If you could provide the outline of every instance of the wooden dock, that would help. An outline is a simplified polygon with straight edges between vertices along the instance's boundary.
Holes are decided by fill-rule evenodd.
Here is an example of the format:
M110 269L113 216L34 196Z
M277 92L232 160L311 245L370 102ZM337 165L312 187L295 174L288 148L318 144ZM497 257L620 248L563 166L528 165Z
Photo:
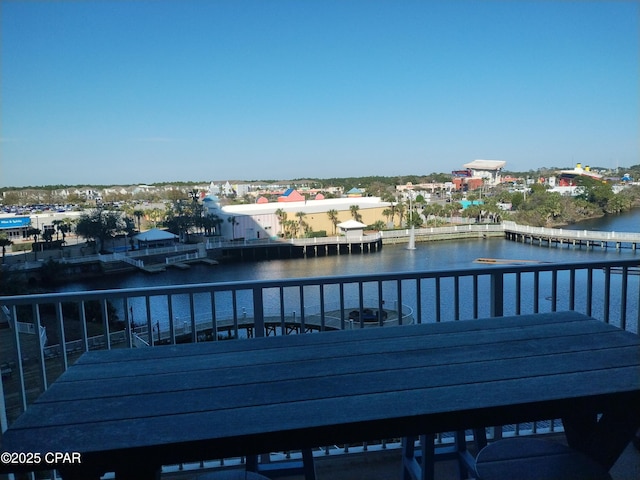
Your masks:
M179 262L168 263L142 264L139 268L147 273L157 273L166 271L168 267L177 268L177 269L186 270L190 268L192 264L198 263L213 266L220 264L215 260L207 258L199 258L191 260L187 260Z
M528 264L532 264L549 263L544 261L534 260L518 260L510 259L488 258L478 258L474 260L474 263L492 264L501 265L515 265Z
M551 246L580 248L584 246L588 249L595 248L607 249L612 248L619 250L623 248L630 248L635 252L640 244L640 233L618 232L608 232L581 230L573 230L525 226L511 222L503 222L505 238L513 241L535 245L551 247Z

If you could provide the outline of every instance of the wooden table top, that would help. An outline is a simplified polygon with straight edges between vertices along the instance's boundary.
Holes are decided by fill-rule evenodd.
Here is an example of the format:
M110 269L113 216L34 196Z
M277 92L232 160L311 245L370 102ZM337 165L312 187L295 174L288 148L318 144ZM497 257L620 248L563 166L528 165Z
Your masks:
M12 452L80 452L83 463L108 472L125 460L164 464L377 439L563 417L578 408L600 411L640 404L640 337L572 311L522 316L323 333L92 352L85 353L4 433L0 450ZM34 469L1 464L0 471Z

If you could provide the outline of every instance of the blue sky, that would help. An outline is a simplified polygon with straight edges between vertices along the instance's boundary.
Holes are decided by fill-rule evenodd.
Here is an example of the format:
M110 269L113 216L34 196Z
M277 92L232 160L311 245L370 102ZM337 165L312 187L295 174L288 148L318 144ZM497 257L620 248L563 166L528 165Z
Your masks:
M0 186L63 184L128 184L183 180L205 181L420 174L451 171L475 159L505 159L507 170L520 171L546 166L570 166L578 162L594 166L628 166L640 163L640 1L555 1L263 0L1 1L1 77Z

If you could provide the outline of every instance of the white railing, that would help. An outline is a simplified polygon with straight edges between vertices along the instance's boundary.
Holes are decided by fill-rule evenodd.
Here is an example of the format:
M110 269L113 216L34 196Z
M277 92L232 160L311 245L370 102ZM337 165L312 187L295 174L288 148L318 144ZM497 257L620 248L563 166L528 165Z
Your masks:
M368 235L352 234L322 237L291 239L287 240L288 243L298 246L304 246L320 244L345 244L362 242L371 243L378 241L382 238L381 232L366 234Z
M36 326L32 323L16 322L15 325L16 329L18 333L23 333L35 335L36 333Z
M68 355L82 353L89 350L97 350L106 348L107 343L102 335L88 337L86 340L82 339L73 340L65 342L65 354ZM42 351L45 359L50 359L60 357L62 356L62 348L60 344L54 344L56 345L43 346ZM126 331L118 331L109 333L109 343L111 347L121 344L126 342Z
M189 253L176 256L172 257L167 257L165 260L165 264L168 265L199 259L200 257L199 251L194 253Z
M470 224L468 225L461 225L442 227L437 227L415 228L414 233L416 237L423 236L436 236L445 235L468 234L499 233L504 231L503 226L499 224ZM407 238L412 232L408 229L384 231L380 232L382 240L393 238Z
M144 261L135 259L128 256L116 253L115 252L112 256L113 260L118 260L123 262L134 266L138 268L143 268L144 266Z
M36 335L36 328L33 323L15 322L15 329L17 333L33 335ZM39 334L41 345L46 345L47 341L47 337L46 328L40 325L39 330Z
M150 346L148 342L137 334L133 332L132 337L132 346L136 348L141 348L148 347Z
M503 223L503 227L504 231L529 235L557 238L559 237L569 239L632 243L640 243L640 233L619 232L607 231L598 231L580 230L537 227L521 225L509 221Z
M363 242L368 243L376 242L382 238L382 232L377 232L364 235L338 235L323 237L301 238L277 238L247 239L232 241L224 240L220 239L216 240L208 240L206 244L207 249L235 248L252 246L281 245L307 246L312 245L346 244Z
M198 244L181 244L177 243L169 247L149 248L145 248L136 250L132 250L127 252L127 256L136 257L143 256L156 255L160 256L179 252L190 251L199 248Z

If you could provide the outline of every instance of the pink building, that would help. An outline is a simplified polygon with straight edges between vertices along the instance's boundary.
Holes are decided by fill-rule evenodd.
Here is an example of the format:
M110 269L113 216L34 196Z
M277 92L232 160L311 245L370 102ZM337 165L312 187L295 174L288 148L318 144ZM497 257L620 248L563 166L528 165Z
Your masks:
M282 196L278 197L278 202L292 202L305 201L305 197L298 192L294 189L290 188L285 191Z

